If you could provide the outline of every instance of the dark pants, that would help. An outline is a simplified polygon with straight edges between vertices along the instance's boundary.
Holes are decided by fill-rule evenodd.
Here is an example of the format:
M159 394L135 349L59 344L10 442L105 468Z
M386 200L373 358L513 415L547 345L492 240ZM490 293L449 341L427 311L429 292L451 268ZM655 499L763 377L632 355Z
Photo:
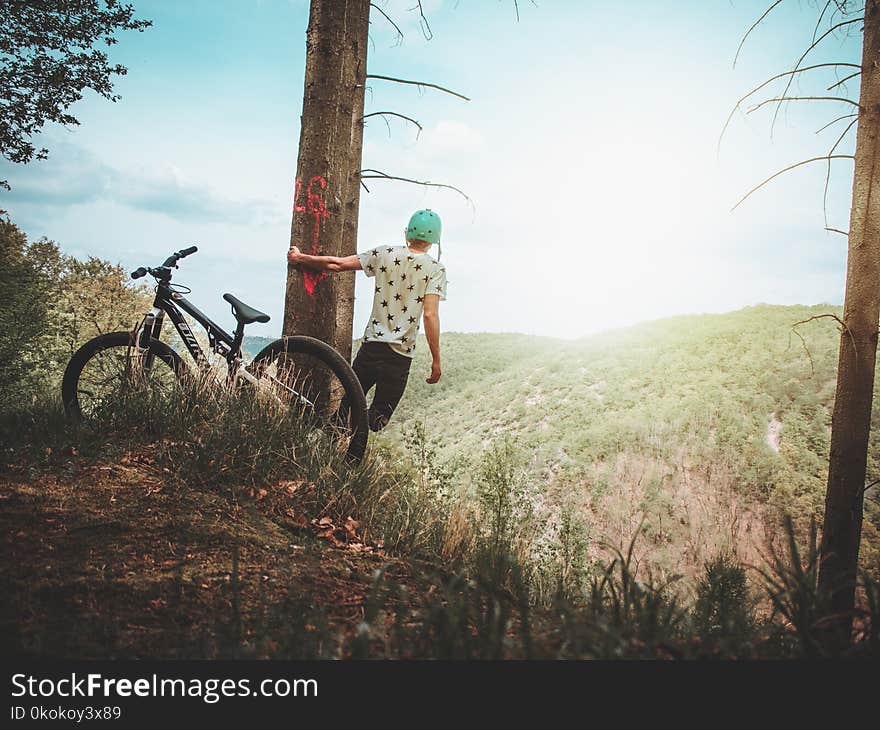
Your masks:
M368 412L370 430L378 431L385 427L404 393L407 382L412 359L393 351L386 342L366 342L361 345L352 366L361 384L365 394L375 385L376 389Z

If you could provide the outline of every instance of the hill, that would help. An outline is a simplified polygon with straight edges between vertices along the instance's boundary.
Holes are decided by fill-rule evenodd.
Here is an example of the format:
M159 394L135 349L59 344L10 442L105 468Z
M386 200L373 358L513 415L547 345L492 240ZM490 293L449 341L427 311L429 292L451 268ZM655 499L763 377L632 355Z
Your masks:
M243 340L242 345L242 350L248 355L252 357L258 353L266 346L278 338L258 336L252 336L246 335Z
M443 377L434 387L425 383L431 356L422 336L407 391L390 425L377 439L384 446L406 450L421 438L437 469L460 487L490 444L509 437L523 458L523 470L549 510L570 503L587 514L595 536L620 544L643 520L669 554L660 562L691 572L714 550L735 548L754 558L758 545L775 530L772 515L793 513L804 530L812 518L821 523L839 338L836 322L825 314L841 315L840 307L759 305L729 313L680 316L645 323L573 341L517 334L479 333L442 333ZM863 555L865 565L880 562L880 508L871 489ZM880 414L875 410L868 476L871 482L880 475ZM271 338L246 338L246 350L257 352ZM681 543L695 544L686 560L680 556ZM663 555L655 544L652 555Z
M839 336L835 321L821 314L840 314L839 307L759 305L731 313L673 317L573 341L508 334L443 334L443 378L435 387L424 383L430 357L425 342L420 343L408 391L383 439L400 443L420 424L438 459L466 474L487 445L505 435L512 438L526 459L528 473L550 493L572 498L590 513L590 522L617 543L644 518L661 546L670 547L668 560L680 566L676 551L699 535L713 534L710 549L756 539L755 530L765 531L768 512L788 511L805 523L822 515ZM876 564L880 520L874 495L865 537L864 563ZM879 414L875 411L868 479L872 482L880 473ZM704 549L694 548L691 565L706 557Z

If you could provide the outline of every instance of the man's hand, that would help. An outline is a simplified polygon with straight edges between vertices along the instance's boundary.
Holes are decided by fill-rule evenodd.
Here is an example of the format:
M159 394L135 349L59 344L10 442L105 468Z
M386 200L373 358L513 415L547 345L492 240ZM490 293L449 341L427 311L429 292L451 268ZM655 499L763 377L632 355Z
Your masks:
M294 245L292 245L288 253L288 261L295 264L300 262L300 258L302 254L299 248Z
M430 376L425 381L430 384L435 384L440 380L441 376L441 369L439 359L432 362L431 372Z

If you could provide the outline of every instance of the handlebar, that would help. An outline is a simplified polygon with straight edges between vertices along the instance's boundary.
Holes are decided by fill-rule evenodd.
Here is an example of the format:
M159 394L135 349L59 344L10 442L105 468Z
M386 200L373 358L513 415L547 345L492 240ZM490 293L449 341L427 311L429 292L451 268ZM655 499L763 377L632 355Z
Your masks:
M198 251L198 247L194 245L176 252L167 258L161 267L151 268L140 267L131 273L131 279L138 279L150 274L157 278L165 280L170 280L171 273L170 268L176 267L178 260L186 257Z
M175 266L178 260L194 253L198 250L196 246L192 246L175 253L168 257L162 267L168 267Z

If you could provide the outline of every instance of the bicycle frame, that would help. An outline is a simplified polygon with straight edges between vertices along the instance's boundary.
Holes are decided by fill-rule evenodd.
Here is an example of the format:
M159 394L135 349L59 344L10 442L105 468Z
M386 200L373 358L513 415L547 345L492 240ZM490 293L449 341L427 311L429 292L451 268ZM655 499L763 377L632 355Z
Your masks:
M232 383L238 376L256 385L260 384L257 377L242 364L241 349L245 325L239 322L234 333L230 334L214 322L180 293L174 291L168 282L160 282L157 287L152 309L146 316L138 338L139 347L147 349L150 338L159 340L166 313L201 372L208 373L211 369L211 365L181 311L185 312L194 318L207 332L211 349L223 357L228 363L228 384ZM272 378L273 382L286 390L307 406L314 407L314 403L287 384ZM145 363L147 371L152 367L154 356L148 353Z
M159 340L166 313L174 326L186 348L201 371L205 372L210 369L210 363L181 311L189 314L207 331L210 348L227 360L230 376L240 373L249 378L253 377L241 367L241 345L244 334L244 325L239 323L234 334L230 334L214 322L181 294L172 290L169 284L161 282L157 287L152 310L146 315L139 337L139 346L146 348L151 338ZM148 368L153 364L149 355L146 364Z

